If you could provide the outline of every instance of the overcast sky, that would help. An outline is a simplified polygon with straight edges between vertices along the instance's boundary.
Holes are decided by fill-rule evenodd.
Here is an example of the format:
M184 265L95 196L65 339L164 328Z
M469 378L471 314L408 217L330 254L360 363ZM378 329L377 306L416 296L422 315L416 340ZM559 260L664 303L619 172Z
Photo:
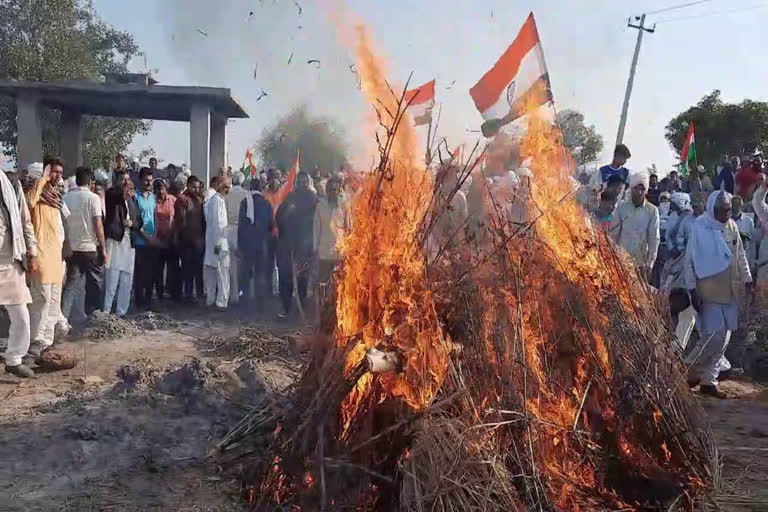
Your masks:
M614 143L637 31L627 28L627 17L693 0L592 0L488 1L388 0L349 0L346 6L372 28L378 52L387 60L393 82L403 83L411 71L415 85L437 78L437 101L442 103L441 131L451 146L477 137L466 130L476 130L482 121L467 91L490 68L514 38L530 10L536 17L558 109L575 108L605 137L607 158ZM163 85L203 85L228 87L250 115L250 119L229 123L229 163L240 166L246 147L254 142L263 127L297 104L306 102L316 114L336 117L346 131L353 152L362 145L360 128L366 107L349 67L354 61L349 50L339 44L337 35L315 0L299 0L302 15L293 0L93 0L104 21L132 33L146 54L147 67ZM751 0L714 0L694 6L649 16L649 21L659 21L655 34L645 34L624 140L634 154L629 166L638 168L655 163L663 173L675 163L675 156L664 138L664 127L671 118L714 89L721 89L726 101L768 100L768 52L763 51L762 35L768 22L768 3ZM186 123L156 122L150 135L133 141L134 151L151 145L162 159L178 163L189 161L189 131ZM133 71L144 71L143 58L130 63ZM319 58L320 68L306 61ZM256 101L263 89L269 95Z

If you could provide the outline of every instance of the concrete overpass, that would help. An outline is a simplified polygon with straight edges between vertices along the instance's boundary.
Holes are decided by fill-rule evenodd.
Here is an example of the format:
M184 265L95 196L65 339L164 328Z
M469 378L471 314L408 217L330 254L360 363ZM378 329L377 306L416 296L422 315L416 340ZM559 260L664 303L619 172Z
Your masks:
M195 175L207 182L212 172L226 165L227 123L229 118L248 118L247 112L232 97L229 89L222 88L155 85L154 81L144 75L127 75L132 77L140 76L142 81L127 83L108 78L106 83L85 81L47 82L0 80L0 95L15 97L17 107L18 165L21 170L31 162L42 161L42 129L39 110L41 106L62 111L62 124L60 134L61 155L70 170L83 163L83 116L101 116L190 122L190 168Z

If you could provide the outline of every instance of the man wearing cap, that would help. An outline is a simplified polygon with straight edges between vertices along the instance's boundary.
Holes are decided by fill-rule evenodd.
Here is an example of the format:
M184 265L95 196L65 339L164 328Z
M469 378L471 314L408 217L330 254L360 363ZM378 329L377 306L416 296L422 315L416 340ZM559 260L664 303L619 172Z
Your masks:
M29 309L30 316L31 342L29 353L32 357L37 357L54 342L54 328L60 316L61 294L64 269L62 254L64 240L62 210L66 209L58 188L64 169L63 162L57 158L46 159L45 168L42 163L32 163L28 168L28 177L35 182L31 189L27 192L26 197L38 247L39 266L29 271L29 279L32 302Z
M646 170L630 174L629 178L630 200L622 203L617 208L613 225L611 230L616 242L628 252L640 269L643 276L647 277L655 262L660 242L659 215L658 209L645 199L649 184L649 176Z

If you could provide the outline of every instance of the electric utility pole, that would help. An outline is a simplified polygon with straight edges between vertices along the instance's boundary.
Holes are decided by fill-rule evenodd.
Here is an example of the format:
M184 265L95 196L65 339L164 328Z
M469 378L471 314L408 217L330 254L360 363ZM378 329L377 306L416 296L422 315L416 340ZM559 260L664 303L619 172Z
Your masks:
M646 13L639 17L634 18L639 21L639 25L634 25L628 20L628 26L638 30L637 40L629 76L621 115L616 144L621 144L623 141L628 111L629 103L634 81L639 54L643 38L645 32L651 33L655 32L655 23L652 29L644 26L646 18Z

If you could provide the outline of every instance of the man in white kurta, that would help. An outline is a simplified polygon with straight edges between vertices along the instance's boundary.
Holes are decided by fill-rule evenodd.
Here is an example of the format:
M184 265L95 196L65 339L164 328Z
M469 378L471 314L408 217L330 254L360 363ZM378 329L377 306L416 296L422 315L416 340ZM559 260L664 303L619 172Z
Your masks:
M6 372L25 378L35 377L34 372L22 363L22 358L26 355L30 345L30 319L27 305L33 301L25 280L24 263L34 271L39 265L36 239L26 201L20 185L12 184L4 171L0 170L0 284L0 305L6 309L10 320L8 345L2 356L5 360Z
M204 278L206 290L206 302L209 307L214 305L220 309L225 309L228 303L230 284L229 276L230 254L226 231L227 223L226 197L230 189L230 182L227 177L223 177L218 180L215 194L206 202L205 209L206 229L204 262Z
M645 198L649 183L649 175L645 172L631 173L629 178L631 195L630 199L620 204L617 208L611 228L611 233L617 243L627 251L641 270L646 279L655 262L660 242L659 215L658 209Z
M719 363L724 355L732 333L737 329L739 301L744 286L753 281L738 228L731 218L731 196L725 191L716 191L708 199L706 213L694 223L686 249L683 274L692 302L698 313L697 325L701 335L699 342L687 356L685 361L689 368L688 382L691 387L700 384L700 393L722 398L727 397L718 389Z
M230 255L230 260L229 273L230 285L229 304L237 304L239 300L240 288L239 284L238 239L238 229L240 205L245 198L249 196L249 192L242 187L245 178L243 172L237 171L232 174L232 187L225 199L227 215L227 226L226 231Z

